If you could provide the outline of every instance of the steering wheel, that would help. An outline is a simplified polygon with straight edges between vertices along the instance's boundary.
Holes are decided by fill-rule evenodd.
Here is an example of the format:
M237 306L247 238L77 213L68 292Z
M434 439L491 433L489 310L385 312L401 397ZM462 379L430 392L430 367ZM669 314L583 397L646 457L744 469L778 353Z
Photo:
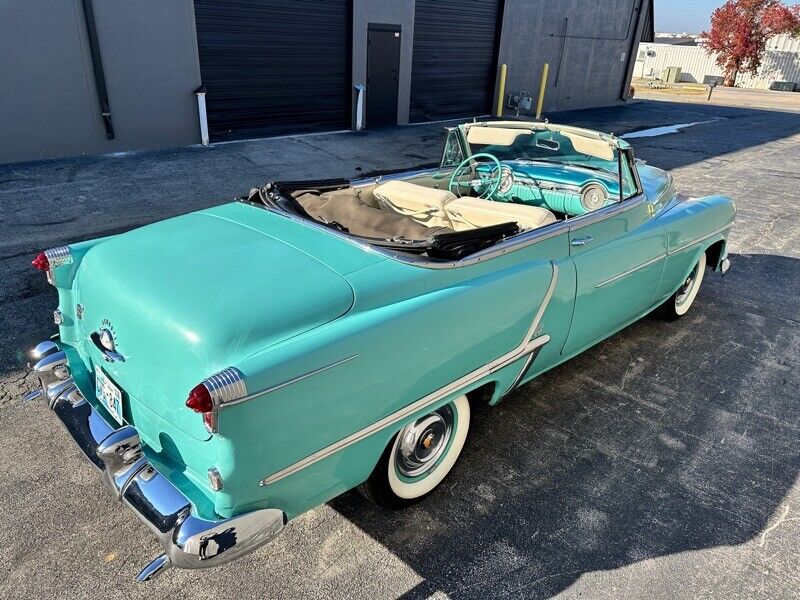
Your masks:
M487 199L492 197L498 190L502 182L502 173L501 164L498 158L491 154L487 153L477 153L463 160L456 168L450 178L448 185L448 190L458 197L462 197L462 189L478 191L478 188L483 188L480 193L479 198ZM489 174L480 173L476 171L477 178L462 182L461 178L469 171L471 177L473 162L479 158L488 159L491 169Z

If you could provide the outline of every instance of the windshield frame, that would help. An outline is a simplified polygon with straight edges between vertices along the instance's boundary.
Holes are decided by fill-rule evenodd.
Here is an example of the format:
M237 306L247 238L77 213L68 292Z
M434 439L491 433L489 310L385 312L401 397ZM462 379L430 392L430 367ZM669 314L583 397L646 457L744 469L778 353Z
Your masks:
M463 124L453 128L447 128L448 134L446 144L452 129L458 129L460 134L462 151L466 159L486 150L480 148L476 151L468 140L468 132L473 127L494 127L524 131L548 130L558 133L565 131L573 135L583 136L589 139L605 141L612 147L616 156L616 167L615 171L600 169L608 173L616 176L619 189L618 203L635 197L643 192L632 148L627 142L615 136L596 131L568 126L550 125L549 123L525 122L499 122L480 122ZM632 191L625 190L627 182L623 180L623 156L631 177ZM541 162L549 162L555 164L569 165L569 161L561 161L556 157L549 159L541 159ZM515 160L512 158L502 158L501 160Z

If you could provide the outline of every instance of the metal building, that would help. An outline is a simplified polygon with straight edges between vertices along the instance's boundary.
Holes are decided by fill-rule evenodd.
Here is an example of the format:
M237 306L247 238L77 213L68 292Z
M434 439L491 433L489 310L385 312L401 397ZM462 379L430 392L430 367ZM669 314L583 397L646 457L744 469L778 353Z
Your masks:
M687 46L658 43L641 43L638 48L633 77L665 79L664 75L669 67L681 67L680 82L703 83L710 77L722 80L725 71L716 63L716 54L709 54L701 45ZM800 38L790 35L778 35L767 40L766 49L757 73L739 73L735 82L736 86L763 89L767 89L776 82L788 82L800 87Z
M205 126L211 142L276 135L382 126L488 115L498 106L498 66L508 64L507 93L537 92L544 62L551 66L544 99L544 111L609 105L626 99L634 62L634 50L641 39L652 39L652 2L648 0L376 0L42 0L0 3L0 116L0 162L200 144Z

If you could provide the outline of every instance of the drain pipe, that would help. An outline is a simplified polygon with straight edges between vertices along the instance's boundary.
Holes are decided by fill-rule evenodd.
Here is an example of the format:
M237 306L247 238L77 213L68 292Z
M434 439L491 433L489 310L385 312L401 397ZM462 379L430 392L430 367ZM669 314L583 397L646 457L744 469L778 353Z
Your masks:
M353 87L357 90L356 117L356 131L361 131L364 127L364 105L365 85L361 84L357 84Z
M111 115L106 82L102 62L93 8L92 0L83 0L82 3L89 44L91 58L93 66L95 85L99 101L107 139L113 140L115 136L111 119Z
M193 93L197 96L198 112L202 145L207 146L209 143L209 138L207 116L205 96L206 94L206 85L200 85Z

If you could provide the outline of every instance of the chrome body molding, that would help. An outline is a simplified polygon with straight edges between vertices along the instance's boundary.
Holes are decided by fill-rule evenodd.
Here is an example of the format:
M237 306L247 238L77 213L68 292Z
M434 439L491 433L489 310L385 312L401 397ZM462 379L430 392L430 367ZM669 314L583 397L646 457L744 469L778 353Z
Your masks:
M662 254L653 258L627 270L612 277L595 284L595 289L606 285L624 277L653 264L663 259L668 255Z
M701 237L685 243L678 247L667 251L667 256L678 253L719 234L731 228L734 223L729 223L724 226L717 229Z
M194 514L192 502L154 466L143 452L140 436L132 425L115 428L84 397L71 378L61 382L54 377L54 365L68 363L65 354L53 342L47 341L38 345L31 354L37 362L33 367L42 387L39 396L45 395L49 405L83 453L104 475L105 482L112 491L156 535L165 551L142 570L137 579L144 582L171 566L189 569L213 567L232 561L266 543L282 530L286 522L286 514L278 508L259 509L228 518L206 519Z
M294 377L263 389L226 402L218 407L223 409L263 396L298 382L302 380L343 364L357 358L360 354L355 354L350 356Z
M476 382L521 358L535 352L550 340L550 335L544 334L534 337L542 318L555 290L558 278L559 268L555 262L551 261L552 273L548 288L528 330L519 345L505 354L416 401L372 424L262 479L258 484L264 486L274 483L340 451L435 404L443 399Z
M517 387L521 384L522 380L527 373L536 357L541 347L539 347L529 354L523 363L523 365L518 374L508 389L509 392Z
M116 351L113 340L113 336L108 329L100 329L102 330L90 333L90 339L94 345L101 353L107 362L125 362L125 358L123 355Z
M229 367L205 379L202 383L209 392L213 402L216 405L222 405L233 402L242 397L247 395L247 390L243 375L239 370L234 367Z
M214 433L218 432L218 412L228 404L248 394L243 374L235 367L229 367L207 378L200 383L208 390L212 401L212 408L210 421L205 421L205 426L209 432Z
M72 263L73 261L72 254L68 246L59 246L44 251L44 253L48 259L51 271L56 268L62 265Z

